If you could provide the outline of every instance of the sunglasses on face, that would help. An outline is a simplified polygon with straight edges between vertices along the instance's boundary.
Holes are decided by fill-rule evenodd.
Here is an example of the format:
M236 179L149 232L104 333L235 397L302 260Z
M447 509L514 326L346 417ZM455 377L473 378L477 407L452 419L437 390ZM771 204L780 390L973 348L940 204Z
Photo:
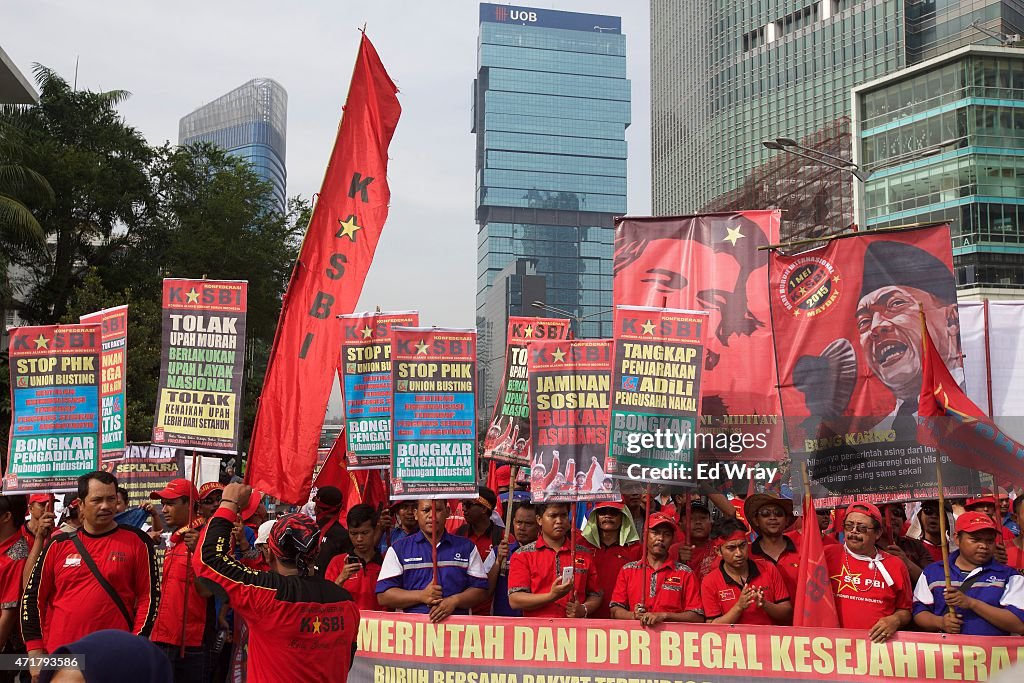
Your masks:
M774 517L778 517L782 518L785 517L785 513L783 510L776 508L763 508L758 511L758 516L763 518Z
M845 523L844 526L844 531L849 532L855 532L861 534L865 534L869 532L874 532L874 527L869 526L862 524Z

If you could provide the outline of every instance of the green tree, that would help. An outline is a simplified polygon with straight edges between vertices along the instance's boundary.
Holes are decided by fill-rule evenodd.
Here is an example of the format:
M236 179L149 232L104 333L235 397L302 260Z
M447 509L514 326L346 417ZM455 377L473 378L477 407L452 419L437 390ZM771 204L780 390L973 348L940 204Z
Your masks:
M0 113L0 119L23 132L24 143L31 147L36 161L33 168L50 183L54 201L44 204L29 202L47 241L41 258L37 250L12 249L12 261L25 267L32 278L22 299L22 316L31 323L48 324L64 318L74 291L91 267L104 267L131 237L133 230L154 208L147 170L154 154L140 133L125 123L116 106L129 96L125 91L94 92L74 89L52 70L37 64L34 70L40 93L39 104L26 108L9 108Z
M25 202L29 201L41 206L52 204L54 197L52 189L44 177L34 170L32 166L36 160L32 150L25 142L23 131L2 117L13 111L13 107L0 108L0 311L8 307L11 293L8 277L9 253L16 248L39 251L45 246L44 230Z

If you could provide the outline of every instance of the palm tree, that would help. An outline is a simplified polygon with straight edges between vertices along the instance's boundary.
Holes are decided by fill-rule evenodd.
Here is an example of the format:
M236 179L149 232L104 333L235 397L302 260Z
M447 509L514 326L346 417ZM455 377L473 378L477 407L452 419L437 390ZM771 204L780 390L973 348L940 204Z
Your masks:
M43 228L25 202L51 203L54 198L54 193L47 180L29 165L33 156L31 148L26 144L19 128L9 121L9 106L0 109L0 310L5 308L11 294L7 271L9 264L8 254L15 248L44 248L45 236Z

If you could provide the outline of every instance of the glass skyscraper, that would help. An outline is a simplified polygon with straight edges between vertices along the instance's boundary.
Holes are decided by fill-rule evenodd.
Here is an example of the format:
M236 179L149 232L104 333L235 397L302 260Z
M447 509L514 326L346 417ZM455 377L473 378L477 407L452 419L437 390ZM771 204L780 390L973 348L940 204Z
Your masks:
M990 30L1024 34L1020 3L1012 0L914 0L651 0L652 118L652 205L656 215L696 212L735 190L772 155L760 142L778 137L802 139L834 127L837 120L851 115L851 88L967 44L992 41L971 25L977 20Z
M626 47L619 17L484 3L480 5L477 78L473 82L473 130L476 136L476 219L478 226L477 327L483 331L505 325L509 314L545 315L536 309L498 311L486 303L500 273L519 259L529 259L546 284L547 304L572 313L578 337L606 337L611 335L613 218L626 213L626 129L630 122L630 83L626 76ZM493 375L492 364L499 374L505 348L489 348L485 338L480 348L482 370ZM483 398L492 405L493 394Z
M283 212L286 206L286 149L287 93L281 85L272 79L258 78L250 81L183 117L179 124L179 144L185 145L197 142L212 143L249 162L257 174L272 185L275 200Z

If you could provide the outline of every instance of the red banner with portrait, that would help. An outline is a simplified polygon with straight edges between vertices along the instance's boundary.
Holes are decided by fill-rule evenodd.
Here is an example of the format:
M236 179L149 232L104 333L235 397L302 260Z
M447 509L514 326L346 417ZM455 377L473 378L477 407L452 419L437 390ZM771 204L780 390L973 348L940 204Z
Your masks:
M768 251L759 249L779 241L780 211L766 210L679 217L622 218L617 222L614 264L614 304L709 311L709 329L704 356L702 385L701 430L768 435L765 446L746 449L734 457L745 460L777 460L783 458L776 375L771 359L773 350L767 287Z
M856 499L874 501L924 499L937 496L934 463L935 451L920 444L917 438L918 399L922 381L922 309L937 350L953 376L962 383L964 377L949 227L940 225L893 232L857 233L833 239L823 247L790 255L773 251L770 266L770 293L782 405L794 472L799 472L798 462L806 460L816 505L843 506ZM967 497L981 486L977 473L949 464L942 469L947 496ZM798 477L794 478L794 489L803 490Z

